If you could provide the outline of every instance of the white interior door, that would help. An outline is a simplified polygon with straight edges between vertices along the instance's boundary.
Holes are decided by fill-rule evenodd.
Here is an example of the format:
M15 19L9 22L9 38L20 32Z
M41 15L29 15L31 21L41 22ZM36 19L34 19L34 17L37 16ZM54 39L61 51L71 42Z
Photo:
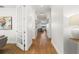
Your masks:
M34 12L32 8L32 6L25 6L25 50L28 50L30 47L32 43L32 40L35 35L35 19Z
M24 8L23 6L17 6L17 42L16 43L17 47L18 47L23 50L24 50L24 31L23 27L24 23L23 25L24 17L24 10L23 12Z

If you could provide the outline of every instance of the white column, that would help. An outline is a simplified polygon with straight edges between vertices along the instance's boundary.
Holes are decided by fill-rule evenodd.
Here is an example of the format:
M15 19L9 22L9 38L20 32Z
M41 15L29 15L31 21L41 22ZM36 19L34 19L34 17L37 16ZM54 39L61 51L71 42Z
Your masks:
M51 19L52 19L51 23L51 27L52 39L52 43L57 51L59 53L63 53L64 52L63 49L63 39L64 41L63 34L63 10L61 6L52 6L51 9Z

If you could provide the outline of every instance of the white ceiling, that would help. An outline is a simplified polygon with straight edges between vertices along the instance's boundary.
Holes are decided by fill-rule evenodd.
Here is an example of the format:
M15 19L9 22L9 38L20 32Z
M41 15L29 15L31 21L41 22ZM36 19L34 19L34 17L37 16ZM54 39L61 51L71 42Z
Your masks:
M68 6L69 5L65 6L64 7L64 15L65 17L69 17L76 14L79 14L79 6L78 5L74 5Z
M50 12L50 6L46 5L34 5L32 6L36 13L37 14Z
M65 8L63 9L64 11L64 15L65 17L69 17L76 14L79 14L79 6L77 5L68 5L63 7ZM49 5L32 5L32 6L37 12L38 15L41 11L45 13L47 12L51 12L50 11L51 6ZM0 5L1 7L0 8L12 8L16 8L16 5ZM4 7L2 7L2 6L3 6Z

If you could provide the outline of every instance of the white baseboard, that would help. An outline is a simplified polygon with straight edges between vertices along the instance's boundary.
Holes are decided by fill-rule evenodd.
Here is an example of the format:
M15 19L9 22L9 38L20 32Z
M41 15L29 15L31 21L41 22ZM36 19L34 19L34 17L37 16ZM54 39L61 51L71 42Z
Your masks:
M61 52L60 51L52 40L51 41L51 42L55 49L58 54L64 54Z
M30 46L31 48L32 42L32 40L29 45L26 46L25 51L29 50Z

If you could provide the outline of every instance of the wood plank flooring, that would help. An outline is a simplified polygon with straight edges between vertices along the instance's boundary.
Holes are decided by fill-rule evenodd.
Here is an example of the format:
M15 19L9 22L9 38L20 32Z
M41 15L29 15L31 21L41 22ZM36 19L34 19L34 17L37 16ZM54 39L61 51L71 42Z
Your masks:
M20 49L15 45L17 44L6 44L6 46L4 48L0 49L0 54L24 54L25 52Z
M32 45L28 51L24 53L37 54L56 54L57 53L54 47L53 47L51 43L51 39L50 39L47 37L47 33L45 32L38 32L36 38L35 40L34 38Z
M33 42L31 46L28 51L25 51L25 52L20 49L14 44L7 44L4 48L0 50L0 54L57 54L57 53L53 46L51 44L49 39L48 43L46 47L48 48L40 48L34 39Z
M49 39L46 35L46 33L41 33L39 32L36 38L37 39L33 39L32 44L28 51L23 51L16 46L15 44L7 44L4 48L0 49L0 54L57 54L56 50L55 49L52 45L51 43L51 39Z
M31 46L29 50L24 53L33 54L57 54L56 50L55 49L52 45L50 41L50 39L48 42L46 46L39 46L39 44L35 41L37 40L33 40L32 46Z

